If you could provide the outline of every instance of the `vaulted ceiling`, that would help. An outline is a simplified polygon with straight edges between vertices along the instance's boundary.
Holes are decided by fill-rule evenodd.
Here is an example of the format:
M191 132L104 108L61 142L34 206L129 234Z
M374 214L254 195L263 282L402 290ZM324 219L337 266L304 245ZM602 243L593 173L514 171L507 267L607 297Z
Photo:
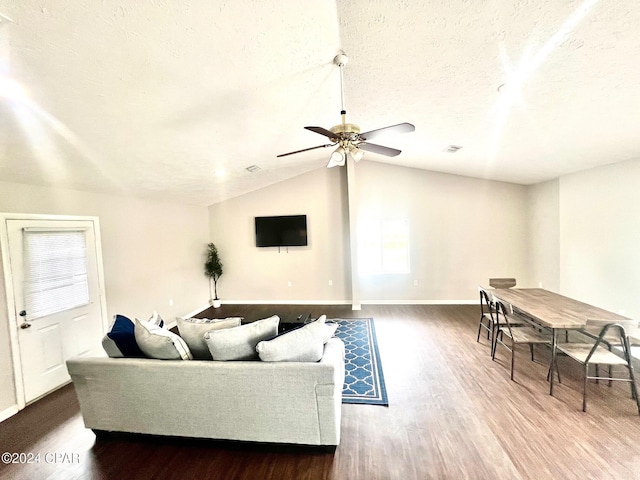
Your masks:
M223 0L151 0L113 2L93 0L0 0L0 180L209 205L327 165L330 149L320 149L277 159L277 154L327 143L325 138L302 128L309 125L327 128L340 123L340 73L332 58L342 51L350 57L344 71L344 101L348 120L365 131L401 122L413 122L416 132L377 138L374 142L403 150L394 159L366 152L366 160L530 185L586 168L640 157L640 10L636 0ZM449 144L463 147L455 153L445 152ZM257 164L261 170L250 174L245 168Z

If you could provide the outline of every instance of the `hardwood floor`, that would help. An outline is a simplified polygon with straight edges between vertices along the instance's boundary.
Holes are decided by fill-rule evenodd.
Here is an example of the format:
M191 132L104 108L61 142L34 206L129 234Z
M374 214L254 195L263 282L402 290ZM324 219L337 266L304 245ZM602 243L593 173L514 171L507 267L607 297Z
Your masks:
M525 346L516 355L515 383L509 380L509 356L503 348L498 350L496 361L491 361L486 337L476 344L478 306L363 306L363 310L354 312L347 306L226 306L215 312L216 317L234 314L260 319L273 313L295 316L303 312L332 317L374 317L390 406L343 405L342 441L335 454L305 448L123 435L97 441L92 432L84 428L72 386L68 386L33 404L0 425L0 451L41 453L41 463L26 465L0 465L0 479L104 479L117 478L158 479L381 479L639 479L640 473L640 418L626 388L589 384L588 413L581 412L581 372L568 358L560 358L561 382L551 398L545 378L550 354L543 348L537 350L536 362L531 362ZM45 453L69 453L52 464L45 461ZM178 408L166 404L168 414L177 414Z

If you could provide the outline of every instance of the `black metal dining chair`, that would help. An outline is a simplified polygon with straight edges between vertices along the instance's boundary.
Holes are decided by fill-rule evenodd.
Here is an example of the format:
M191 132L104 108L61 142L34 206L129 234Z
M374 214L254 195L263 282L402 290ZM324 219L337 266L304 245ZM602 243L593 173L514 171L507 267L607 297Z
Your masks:
M498 343L511 352L511 363L510 378L514 381L515 351L516 345L529 345L531 358L534 362L534 345L541 344L551 346L552 342L552 338L550 332L543 331L530 325L526 325L524 320L516 326L514 320L518 318L514 316L512 305L506 305L499 301L495 301L496 308L499 313L498 322L492 354L492 358L494 361ZM506 337L511 341L507 343L504 337Z
M565 354L582 365L584 369L583 390L583 404L582 411L586 413L587 397L587 385L589 380L597 380L622 381L630 383L632 397L635 401L640 415L640 400L638 396L629 343L629 338L624 328L631 329L638 327L638 322L633 320L627 321L618 321L613 323L609 320L589 319L586 326L587 331L595 327L599 328L600 332L594 342L586 343L566 343L557 345L557 351ZM626 366L628 373L628 378L622 377L614 377L610 369L608 377L600 377L597 371L595 376L589 376L589 365ZM613 339L617 339L615 343L621 347L621 356L605 346Z
M495 306L489 295L483 287L478 286L480 305L480 317L477 335L477 342L480 342L480 335L483 329L486 329L487 340L493 335L495 320L497 313Z

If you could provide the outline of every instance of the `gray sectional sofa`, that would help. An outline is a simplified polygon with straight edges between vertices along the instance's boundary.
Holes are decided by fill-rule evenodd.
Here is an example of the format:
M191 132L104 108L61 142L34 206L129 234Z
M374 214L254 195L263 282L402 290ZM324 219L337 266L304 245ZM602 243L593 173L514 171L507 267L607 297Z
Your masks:
M338 446L340 439L341 405L345 370L343 342L332 337L325 345L322 359L318 362L281 362L237 361L227 362L200 360L181 361L134 358L120 358L80 357L68 360L67 365L78 397L85 426L94 430L246 441L331 446Z

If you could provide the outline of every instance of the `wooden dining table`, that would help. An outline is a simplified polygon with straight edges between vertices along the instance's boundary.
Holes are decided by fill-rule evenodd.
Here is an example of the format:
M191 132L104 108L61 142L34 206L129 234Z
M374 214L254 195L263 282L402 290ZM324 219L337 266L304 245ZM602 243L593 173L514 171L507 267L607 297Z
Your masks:
M624 320L629 320L629 318L541 288L522 288L490 289L484 290L495 299L505 304L510 304L516 313L520 313L531 322L550 330L552 334L552 357L550 367L550 394L553 394L554 379L553 368L556 361L557 334L559 330L579 330L585 328L588 319L609 320L613 322Z

